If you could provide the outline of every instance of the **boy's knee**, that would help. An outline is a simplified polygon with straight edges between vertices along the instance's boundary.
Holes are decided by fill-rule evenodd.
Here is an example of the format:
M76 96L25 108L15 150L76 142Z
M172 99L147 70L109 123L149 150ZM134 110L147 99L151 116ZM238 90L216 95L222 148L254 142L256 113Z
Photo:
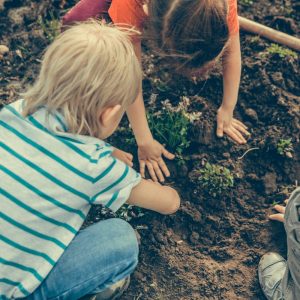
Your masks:
M133 258L133 256L137 260L139 249L137 236L135 231L129 223L123 220L118 218L113 218L115 219L110 219L111 224L110 225L112 229L113 227L116 235L117 235L118 245L123 254L127 254L128 256Z

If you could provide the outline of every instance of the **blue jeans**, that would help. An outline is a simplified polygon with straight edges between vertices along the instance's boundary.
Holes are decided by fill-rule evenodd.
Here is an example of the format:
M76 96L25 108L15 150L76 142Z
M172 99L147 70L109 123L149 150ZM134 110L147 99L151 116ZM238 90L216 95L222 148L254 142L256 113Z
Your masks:
M51 271L47 277L35 292L25 299L30 300L44 300L48 299L57 300L73 300L78 299L88 294L95 294L105 289L116 282L130 275L134 270L138 261L138 245L135 233L131 226L126 222L120 219L109 219L95 224L79 232Z

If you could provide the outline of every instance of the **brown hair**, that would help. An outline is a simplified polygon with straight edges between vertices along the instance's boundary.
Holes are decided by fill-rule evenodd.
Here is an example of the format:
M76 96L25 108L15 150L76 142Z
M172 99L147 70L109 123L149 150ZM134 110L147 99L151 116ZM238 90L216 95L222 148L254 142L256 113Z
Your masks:
M176 58L177 63L182 67L189 68L198 68L202 67L217 57L223 50L229 38L229 32L227 20L227 14L228 8L226 0L151 0L148 2L149 18L147 26L150 37L155 42L155 46L158 47L159 54L163 56Z

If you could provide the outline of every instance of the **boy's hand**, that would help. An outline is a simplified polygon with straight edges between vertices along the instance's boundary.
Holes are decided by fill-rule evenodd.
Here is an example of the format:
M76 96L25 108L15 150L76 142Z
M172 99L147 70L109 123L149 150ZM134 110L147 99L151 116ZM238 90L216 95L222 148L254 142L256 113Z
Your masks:
M117 148L116 147L112 153L113 156L118 159L122 161L127 164L127 165L131 167L133 166L133 161L132 163L133 157L130 153L128 153L123 151Z
M247 127L241 122L233 117L233 112L229 110L227 110L221 106L218 110L217 117L217 136L222 138L224 133L228 135L228 136L236 142L240 144L244 144L247 142L243 135L248 135L249 137L250 133L247 131Z
M161 155L169 159L174 159L175 155L167 151L160 143L153 139L148 145L139 146L138 151L138 157L140 164L140 172L142 177L145 177L145 168L147 167L150 175L153 181L155 182L159 181L164 182L164 176L169 177L170 173Z
M274 208L278 213L270 215L269 218L269 219L281 222L284 222L284 216L286 208L287 207L285 207L281 205L275 205ZM285 200L285 204L289 203L288 202L288 200Z

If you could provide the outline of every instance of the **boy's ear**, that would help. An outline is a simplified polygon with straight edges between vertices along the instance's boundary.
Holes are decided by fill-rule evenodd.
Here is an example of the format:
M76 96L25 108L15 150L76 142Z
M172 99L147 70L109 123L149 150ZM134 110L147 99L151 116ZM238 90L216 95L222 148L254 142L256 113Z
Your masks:
M106 127L115 117L120 111L122 107L120 106L122 105L116 104L118 105L111 106L103 109L99 117L99 119L101 126Z

